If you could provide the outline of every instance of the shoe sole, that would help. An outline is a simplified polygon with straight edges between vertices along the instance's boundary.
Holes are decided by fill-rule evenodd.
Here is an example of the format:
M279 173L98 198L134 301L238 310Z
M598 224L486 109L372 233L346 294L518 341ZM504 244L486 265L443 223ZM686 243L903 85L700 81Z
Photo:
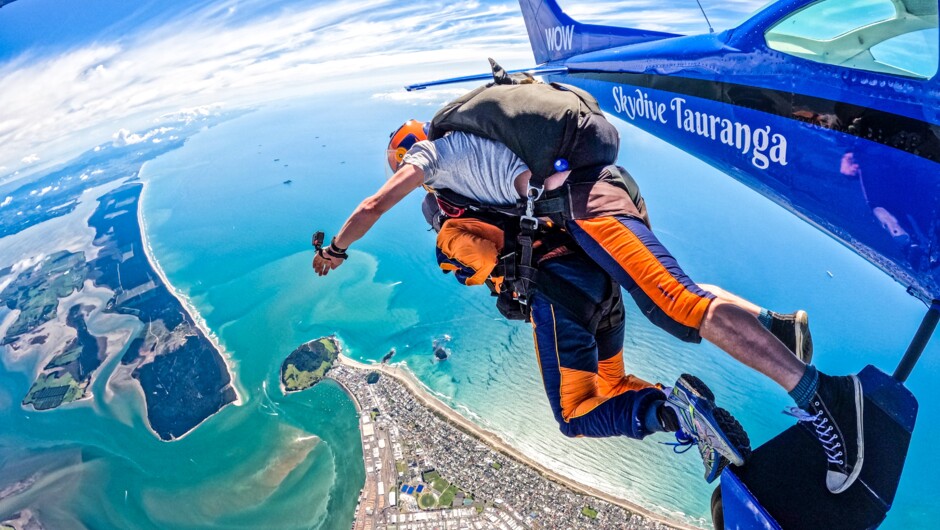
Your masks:
M711 402L715 402L715 396L708 386L700 379L694 375L686 374L682 374L679 380L685 382L685 386L691 390L693 395L699 398L703 398Z
M713 411L713 415L719 427L733 447L741 456L745 463L751 456L751 447L749 437L740 422L728 411L720 407L715 407ZM743 463L734 465L743 465Z
M830 490L831 493L836 494L842 493L852 486L860 474L864 459L864 434L863 423L864 401L862 386L860 380L854 375L850 375L854 385L855 401L857 421L858 456L852 472L843 484L837 490Z
M750 456L751 450L749 438L743 427L730 412L714 404L714 395L704 382L695 376L688 374L682 374L679 379L692 395L701 400L706 400L709 406L710 411L705 410L701 412L710 412L719 433L723 436L725 445L729 447L737 453L732 459L732 455L722 455L731 463L737 466L743 465Z
M798 310L795 315L794 321L795 329L795 355L805 364L810 364L813 356L813 351L804 351L804 348L809 327L808 320L808 313L803 310Z

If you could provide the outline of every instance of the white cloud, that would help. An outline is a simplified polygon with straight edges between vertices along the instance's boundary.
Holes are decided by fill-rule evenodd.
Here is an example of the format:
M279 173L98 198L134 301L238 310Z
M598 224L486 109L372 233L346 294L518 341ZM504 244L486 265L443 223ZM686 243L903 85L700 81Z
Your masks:
M173 112L164 114L159 117L160 120L180 122L187 124L213 115L217 115L222 109L222 104L214 104L197 107L181 109Z
M45 259L45 254L41 253L37 255L32 257L28 257L21 260L11 266L11 271L17 274L21 272L31 268L40 263ZM23 212L18 212L19 215Z
M466 93L466 88L449 88L445 89L435 88L429 88L427 89L409 92L401 90L377 93L372 95L373 99L392 101L398 103L410 103L416 105L423 105L438 106Z
M330 92L373 89L395 99L431 104L430 95L407 96L389 91L412 82L487 71L486 57L493 56L509 69L533 65L525 26L515 3L495 6L472 0L430 0L419 9L391 0L296 4L286 8L260 0L223 0L187 10L174 21L112 41L97 41L50 57L31 52L0 65L0 93L4 94L3 114L0 118L0 163L14 168L40 160L19 158L41 147L45 164L51 164L109 140L126 145L149 138L115 130L139 131L153 126L155 116L165 121L183 120L220 109L253 106L276 100ZM577 13L636 21L640 26L694 23L696 10L664 8L651 0L629 0L625 2L579 2ZM749 9L753 0L735 0Z
M48 186L41 189L38 194L40 196L42 196L46 194L54 188L52 186Z
M155 143L159 143L159 138L154 137L176 129L169 127L160 127L149 131L142 135L130 132L129 130L123 128L112 135L113 141L112 146L119 147L141 143L151 139Z
M42 145L48 163L76 154L112 136L116 126L139 131L156 117L181 108L191 109L224 101L228 108L251 106L275 100L359 87L400 86L423 78L454 75L486 69L485 57L491 54L516 67L527 66L531 60L526 33L516 8L437 0L419 11L391 0L296 6L289 9L269 9L266 2L240 0L236 16L227 16L233 0L190 11L164 26L112 42L98 42L50 57L27 55L0 66L0 93L4 94L4 114L0 121L0 163L19 160L15 155ZM248 17L251 7L259 14Z
M33 153L21 159L21 162L26 165L32 164L40 160L40 158L37 153Z
M5 201L0 202L0 208L4 207L8 205L12 202L12 196L8 196L3 200Z

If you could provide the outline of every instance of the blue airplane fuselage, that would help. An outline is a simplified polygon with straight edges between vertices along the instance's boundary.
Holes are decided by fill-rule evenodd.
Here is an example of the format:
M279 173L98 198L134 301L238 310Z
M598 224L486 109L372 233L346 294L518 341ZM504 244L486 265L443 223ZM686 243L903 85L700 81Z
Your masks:
M549 76L549 80L577 85L592 93L606 112L651 133L718 168L839 240L903 284L911 294L926 302L940 298L940 79L887 74L815 62L770 49L764 39L764 31L778 20L812 0L781 1L765 9L737 28L720 33L691 36L663 36L577 54L579 33L596 29L575 24L569 37L564 20L557 31L545 31L545 54L569 52L569 56L543 63L542 67L567 69ZM616 41L617 28L608 28L608 41Z

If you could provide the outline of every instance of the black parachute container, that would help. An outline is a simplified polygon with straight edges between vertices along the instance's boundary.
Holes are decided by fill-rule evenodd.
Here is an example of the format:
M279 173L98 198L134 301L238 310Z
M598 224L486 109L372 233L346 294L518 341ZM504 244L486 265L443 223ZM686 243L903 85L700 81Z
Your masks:
M616 162L619 149L619 135L615 127L606 119L594 97L580 88L560 83L538 83L527 77L509 75L490 58L495 82L480 87L449 103L437 112L431 121L428 136L431 140L443 137L448 131L463 131L503 143L526 163L533 174L533 180L536 184L560 169L554 165L558 159L566 160L568 169L575 170L588 167L612 165Z

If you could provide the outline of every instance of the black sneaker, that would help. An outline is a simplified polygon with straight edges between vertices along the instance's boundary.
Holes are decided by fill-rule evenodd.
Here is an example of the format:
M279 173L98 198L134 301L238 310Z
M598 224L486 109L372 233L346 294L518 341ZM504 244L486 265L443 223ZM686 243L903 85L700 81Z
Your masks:
M800 310L790 314L780 314L771 311L771 333L776 337L805 364L810 364L813 356L813 344L808 322L808 315L806 311Z
M828 471L826 477L826 486L831 493L838 494L849 488L857 478L862 468L864 452L863 405L864 400L860 381L853 375L836 377L819 374L819 385L816 393L805 410L795 407L788 409L786 413L798 418L800 423L820 442L828 460Z

